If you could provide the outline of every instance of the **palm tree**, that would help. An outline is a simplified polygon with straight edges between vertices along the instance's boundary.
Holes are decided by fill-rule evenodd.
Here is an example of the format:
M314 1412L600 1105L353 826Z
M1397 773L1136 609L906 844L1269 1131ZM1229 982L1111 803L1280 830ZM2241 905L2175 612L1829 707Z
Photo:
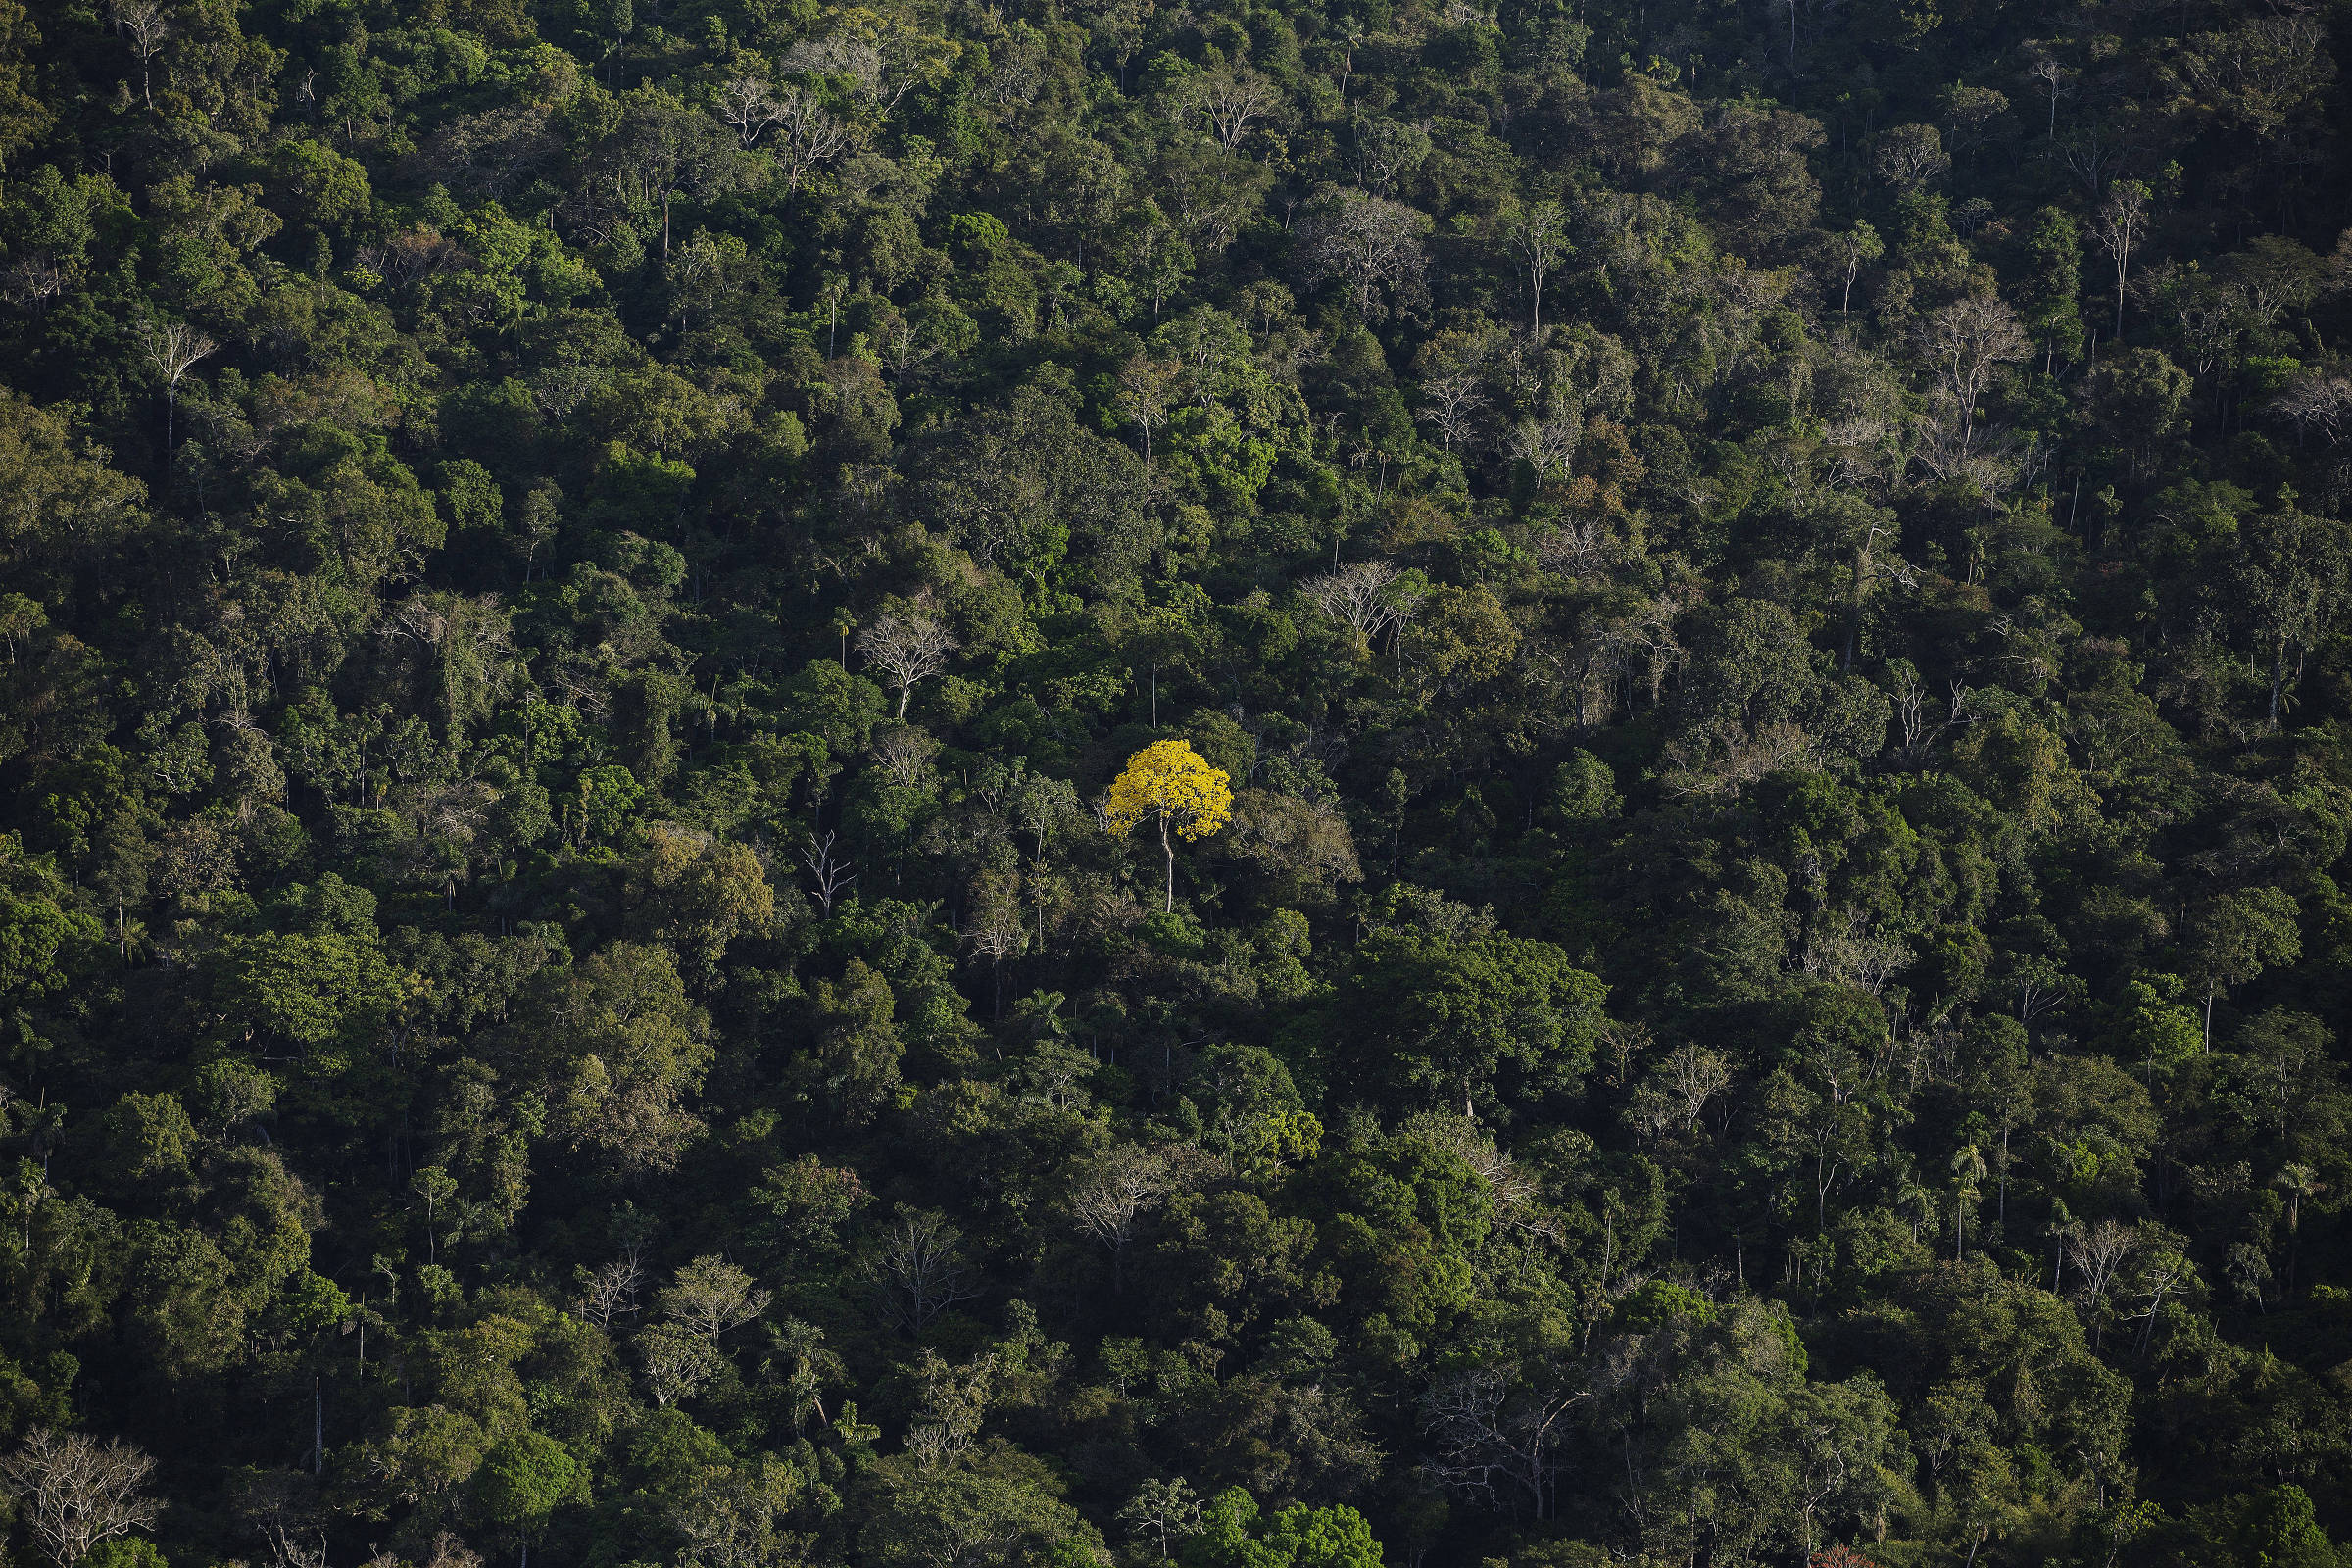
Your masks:
M2302 1200L2315 1197L2326 1191L2326 1185L2318 1180L2316 1171L2310 1166L2298 1162L2285 1165L2273 1179L2273 1184L2286 1194L2288 1201L2287 1219L2290 1241L2285 1292L2290 1298L2293 1292L2299 1244L2299 1213Z
M2075 1220L2063 1199L2053 1194L2050 1203L2050 1217L2043 1231L2053 1242L2053 1271L2051 1292L2054 1296L2060 1292L2065 1238L2074 1228Z
M1970 1204L1978 1195L1979 1185L1988 1172L1988 1167L1976 1144L1972 1142L1962 1146L1951 1157L1950 1165L1955 1187L1955 1260L1961 1260L1965 1254L1965 1217Z

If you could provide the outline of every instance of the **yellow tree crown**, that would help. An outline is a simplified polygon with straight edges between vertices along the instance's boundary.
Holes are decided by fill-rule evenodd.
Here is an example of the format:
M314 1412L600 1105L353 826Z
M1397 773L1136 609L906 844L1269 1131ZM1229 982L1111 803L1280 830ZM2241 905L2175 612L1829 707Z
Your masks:
M1107 810L1110 832L1123 839L1140 821L1158 816L1190 842L1211 835L1230 821L1233 794L1226 771L1212 767L1183 739L1156 742L1132 757L1110 789Z

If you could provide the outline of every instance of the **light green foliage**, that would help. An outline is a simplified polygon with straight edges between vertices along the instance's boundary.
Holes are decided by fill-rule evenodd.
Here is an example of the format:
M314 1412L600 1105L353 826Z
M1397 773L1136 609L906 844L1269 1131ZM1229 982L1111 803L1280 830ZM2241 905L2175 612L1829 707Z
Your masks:
M533 1531L543 1527L557 1505L566 1498L578 1480L578 1467L563 1446L542 1434L525 1430L502 1440L487 1452L473 1480L480 1507L492 1522L512 1530Z
M2352 1508L2352 277L2339 11L2303 4L2092 7L1373 0L876 6L834 0L133 0L0 5L0 1489L24 1561L627 1568L1487 1568L2327 1564ZM65 1498L60 1454L118 1475Z
M1264 1512L1247 1491L1234 1487L1209 1499L1202 1509L1202 1531L1185 1545L1179 1559L1190 1568L1378 1568L1383 1556L1366 1520L1353 1507L1293 1507Z

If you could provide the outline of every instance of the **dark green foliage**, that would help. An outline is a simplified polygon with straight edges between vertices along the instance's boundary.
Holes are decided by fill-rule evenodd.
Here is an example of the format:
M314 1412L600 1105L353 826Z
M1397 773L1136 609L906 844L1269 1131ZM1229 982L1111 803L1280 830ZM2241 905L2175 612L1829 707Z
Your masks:
M1422 0L852 6L821 0L149 0L0 5L0 1468L11 1560L91 1565L1256 1568L2333 1563L2352 1521L2352 250L2339 11L2302 6L1438 5ZM1231 819L1174 853L1104 831L1105 792L1130 756L1164 740L1226 775ZM113 1439L157 1462L84 1531L40 1489Z

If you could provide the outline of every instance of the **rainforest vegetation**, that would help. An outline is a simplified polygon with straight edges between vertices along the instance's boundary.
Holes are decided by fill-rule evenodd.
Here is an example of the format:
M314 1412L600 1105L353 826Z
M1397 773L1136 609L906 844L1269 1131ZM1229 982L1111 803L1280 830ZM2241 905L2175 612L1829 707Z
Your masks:
M2352 1525L2352 103L2328 0L0 0L0 1528L24 1568L1499 1568L2328 1566Z

